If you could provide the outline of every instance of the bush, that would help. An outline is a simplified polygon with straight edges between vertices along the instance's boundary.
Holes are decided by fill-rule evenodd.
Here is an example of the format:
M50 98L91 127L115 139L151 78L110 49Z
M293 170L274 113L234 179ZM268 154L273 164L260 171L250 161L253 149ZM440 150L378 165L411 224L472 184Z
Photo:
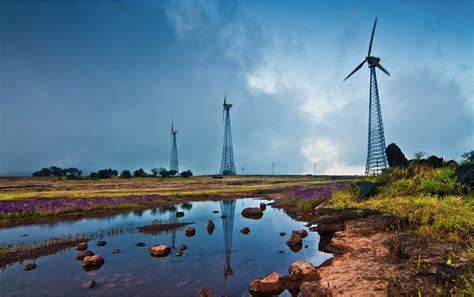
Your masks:
M105 179L113 177L117 177L118 176L118 172L117 170L113 170L109 168L110 169L103 169L98 171L97 173L97 177L101 179Z
M193 175L193 173L189 170L185 171L182 171L180 174L181 177L184 178L192 177Z
M130 171L128 170L123 170L120 176L122 178L127 179L132 178L132 175Z
M91 172L89 177L93 179L97 179L98 177L97 173L95 172Z
M136 177L146 177L149 175L141 168L139 169L134 171L133 176Z

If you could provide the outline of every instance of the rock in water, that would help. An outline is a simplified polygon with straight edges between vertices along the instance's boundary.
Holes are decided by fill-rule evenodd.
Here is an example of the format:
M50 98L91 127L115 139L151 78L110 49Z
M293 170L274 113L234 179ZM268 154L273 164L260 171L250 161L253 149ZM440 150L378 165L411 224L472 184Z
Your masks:
M376 185L370 182L366 181L357 181L359 182L352 183L351 186L353 190L356 194L359 200L365 200L378 193L378 189Z
M295 233L293 233L290 238L286 242L288 246L297 246L302 245L302 237Z
M114 249L113 248L112 253L119 253L120 250L118 249Z
M26 264L23 268L24 270L29 271L34 269L38 266L36 264L32 263L28 264Z
M92 251L88 250L84 251L82 251L77 254L76 258L77 260L81 260L82 261L85 257L89 256L93 256L95 254Z
M466 184L472 187L474 186L474 164L467 164L465 165L460 165L458 168L458 181L461 183Z
M408 161L407 159L401 150L395 143L390 143L385 150L387 156L387 160L391 168L398 167L407 167L408 165Z
M169 255L171 251L171 250L168 246L164 245L155 245L149 248L150 254L151 256L156 257L165 257Z
M106 241L98 241L97 244L97 246L105 246L106 245Z
M281 232L278 234L282 237L283 237L287 234L285 232Z
M186 250L187 250L187 246L185 244L181 244L179 247L179 249L183 251Z
M261 202L259 208L263 211L267 210L266 209L266 204L263 202Z
M197 294L198 297L210 297L214 295L214 291L213 290L202 288L204 289L199 290L199 292Z
M254 208L247 207L249 208L246 208L241 212L242 216L249 219L253 219L257 220L263 217L263 212L260 208L252 207Z
M299 282L297 286L298 287L299 287L300 283L304 281L309 281L316 280L317 278L317 269L315 266L310 263L301 261L297 261L292 263L289 268L289 272L288 281L291 282Z
M144 247L145 245L145 243L141 242L140 242L135 245L139 247Z
M219 211L218 210L214 210L214 211L211 212L215 214L219 213Z
M88 246L87 243L83 242L85 243L80 243L76 246L76 250L79 251L83 251L87 250Z
M176 256L181 257L183 255L183 251L182 250L178 250L176 253Z
M207 226L207 231L210 236L213 232L215 228L215 225L212 220L209 220Z
M187 228L186 227L185 234L187 237L191 237L195 235L196 231L195 232L195 228L191 227Z
M278 295L285 289L284 285L284 281L281 275L277 272L273 272L262 278L258 278L252 281L249 285L249 292L252 294L265 294L265 296Z
M246 235L250 233L250 229L247 227L245 227L241 229L240 232Z
M302 238L306 238L308 236L308 232L305 230L297 230L293 231L293 234L297 234L298 235Z
M179 211L177 212L176 213L176 217L179 218L184 216L184 212Z
M86 271L96 270L100 268L104 263L104 258L99 255L94 255L92 256L88 256L84 257L82 265L83 269Z
M96 283L96 281L94 280L90 281L88 281L83 284L83 287L86 288L91 288L95 287Z

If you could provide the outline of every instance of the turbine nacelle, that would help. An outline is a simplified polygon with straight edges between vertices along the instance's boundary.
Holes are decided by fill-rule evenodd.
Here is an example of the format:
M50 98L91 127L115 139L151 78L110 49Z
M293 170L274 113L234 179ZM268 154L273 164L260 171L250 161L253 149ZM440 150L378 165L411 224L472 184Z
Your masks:
M379 65L380 59L381 58L370 56L366 58L366 59L370 66L371 65L375 66Z

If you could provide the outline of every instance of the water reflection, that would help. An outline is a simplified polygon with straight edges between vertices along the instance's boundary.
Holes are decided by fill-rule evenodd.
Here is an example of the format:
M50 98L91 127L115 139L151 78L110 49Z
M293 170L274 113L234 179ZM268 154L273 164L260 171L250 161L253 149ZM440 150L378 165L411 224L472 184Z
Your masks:
M232 243L233 235L234 217L236 201L234 200L225 200L220 202L221 212L223 216L222 221L223 219L224 243L224 250L225 248L224 257L224 275L226 281L228 276L234 274L231 265Z

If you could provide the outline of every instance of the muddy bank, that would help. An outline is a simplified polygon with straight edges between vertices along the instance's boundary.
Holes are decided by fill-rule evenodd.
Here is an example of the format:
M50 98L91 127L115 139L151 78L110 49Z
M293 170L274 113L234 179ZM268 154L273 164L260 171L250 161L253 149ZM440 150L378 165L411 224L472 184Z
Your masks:
M148 225L137 228L140 233L144 233L156 235L174 230L178 230L182 228L187 225L194 224L194 222L175 222L171 223L167 222L152 222L154 223Z

